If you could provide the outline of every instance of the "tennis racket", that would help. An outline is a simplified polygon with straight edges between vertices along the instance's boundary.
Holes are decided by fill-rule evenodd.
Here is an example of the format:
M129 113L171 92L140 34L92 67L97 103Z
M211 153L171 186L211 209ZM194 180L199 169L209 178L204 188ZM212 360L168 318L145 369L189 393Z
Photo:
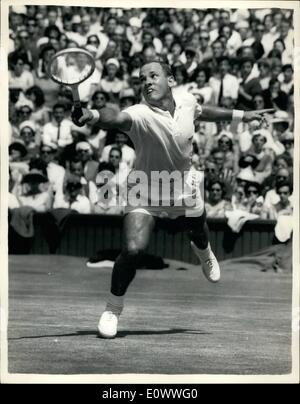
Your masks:
M78 86L92 75L95 69L95 62L93 56L88 51L78 48L68 48L70 49L65 49L58 52L53 56L49 63L48 72L49 77L56 83L67 86L71 89L72 93L74 106L72 114L73 122L78 126L84 126L84 124L77 122L83 114L81 103L78 90Z

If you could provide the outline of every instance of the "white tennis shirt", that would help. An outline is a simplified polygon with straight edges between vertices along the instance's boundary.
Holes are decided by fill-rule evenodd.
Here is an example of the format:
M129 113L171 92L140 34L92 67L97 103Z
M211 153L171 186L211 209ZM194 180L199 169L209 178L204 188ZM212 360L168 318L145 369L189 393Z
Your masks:
M158 181L153 181L152 172L167 172L171 174L175 172L189 175L184 182L187 186L180 194L176 193L176 195L173 199L173 204L179 201L185 201L195 195L195 170L191 169L192 140L194 133L194 120L201 115L202 109L192 94L186 93L179 96L173 96L176 104L174 115L173 117L169 111L165 111L159 108L149 105L146 101L129 107L123 111L131 116L132 121L132 125L130 129L127 133L133 142L136 152L136 159L134 167L134 172L142 172L146 174L155 190L159 188ZM146 198L147 187L141 187L141 198L140 202L141 206L158 205L167 207L170 199L170 192L168 195L159 189L158 194L149 191ZM131 173L128 179L128 183L129 189L136 183L130 179ZM200 181L198 178L197 193L200 192L199 185ZM199 208L200 193L196 204Z
M130 115L132 122L131 129L127 132L134 145L136 152L135 170L140 170L149 175L154 170L166 170L169 172L176 170L182 171L189 170L191 162L192 142L194 131L194 120L201 115L202 109L192 94L187 93L179 97L175 95L174 98L176 105L174 117L169 112L150 105L144 102L129 107L123 111Z

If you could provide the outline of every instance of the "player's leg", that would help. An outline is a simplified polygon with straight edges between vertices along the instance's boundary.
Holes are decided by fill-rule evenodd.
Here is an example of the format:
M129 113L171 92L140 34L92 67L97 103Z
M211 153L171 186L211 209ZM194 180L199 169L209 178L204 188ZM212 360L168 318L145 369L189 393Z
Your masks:
M121 253L116 260L112 274L111 293L117 296L123 296L134 277L137 269L140 267L145 249L146 249L155 223L155 218L150 215L138 212L134 212L126 214L124 221L124 246Z
M124 296L128 287L134 278L136 271L141 265L143 254L149 242L150 236L155 223L155 218L150 215L138 212L131 212L126 215L124 219L123 231L124 235L124 243L122 251L116 260L112 273L111 288L111 293L108 299L106 308L99 321L98 328L100 335L107 338L114 338L117 332L118 319L122 311L124 303Z
M211 248L209 241L209 231L206 219L205 209L203 213L200 217L186 217L185 219L189 229L189 233L188 234L191 241L191 246L194 252L200 260L203 272L207 279L212 282L217 282L220 278L220 268L217 260Z

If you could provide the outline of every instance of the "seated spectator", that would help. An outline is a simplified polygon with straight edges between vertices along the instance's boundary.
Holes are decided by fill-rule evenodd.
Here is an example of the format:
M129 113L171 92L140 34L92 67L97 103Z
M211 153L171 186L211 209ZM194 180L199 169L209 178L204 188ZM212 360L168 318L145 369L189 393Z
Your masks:
M213 148L215 149L211 150L211 155L214 162L216 164L218 176L219 174L220 176L224 168L225 160L225 155L224 151L219 148Z
M209 85L208 80L209 82L209 74L206 68L199 66L194 72L192 77L191 78L192 82L187 86L187 90L193 94L196 98L200 94L203 98L203 103L208 104L212 104L213 102L213 88Z
M282 66L282 73L278 76L278 80L281 84L279 89L289 95L293 93L294 84L293 75L293 67L291 64L287 64Z
M120 66L119 61L115 58L111 58L106 61L102 79L100 81L100 89L108 94L111 102L117 102L120 91L127 87L127 84L117 75L120 74Z
M269 61L266 59L262 59L258 61L258 63L259 77L258 77L260 85L262 90L266 90L269 88L269 84L271 77L270 71L271 69Z
M14 194L17 195L19 194L20 187L23 177L29 170L29 166L27 161L25 160L27 155L27 149L22 141L14 141L9 146L9 169L11 178L14 183Z
M239 83L237 77L230 73L230 60L227 56L223 56L218 59L218 69L209 80L209 85L213 88L214 105L220 105L221 101L223 97L229 97L236 101L238 96Z
M268 219L273 220L277 220L279 216L283 215L292 216L293 214L293 207L290 198L292 194L293 190L292 184L288 181L282 182L284 181L280 182L276 185L276 192L279 196L280 200L275 204L274 205L272 204L270 208L266 211L266 215Z
M27 154L26 157L29 161L33 156L35 158L39 151L41 140L40 136L37 130L36 126L33 122L28 120L29 121L24 121L20 124L19 128L20 134L20 138L23 142L27 150Z
M33 86L29 88L28 89L25 94L28 99L32 101L34 108L34 109L31 115L31 119L35 122L41 126L45 125L46 123L50 121L50 109L45 106L45 100L43 91L37 86Z
M22 92L21 93L18 100L15 105L16 117L17 123L19 124L23 122L24 121L31 120L32 113L34 109L33 104L30 100L26 99Z
M58 104L58 103L53 106L53 116L52 120L44 125L42 129L42 139L43 143L53 143L57 145L59 152L61 152L64 147L72 143L73 139L71 133L72 121L66 117L66 108L64 104Z
M218 131L216 123L212 122L205 122L197 119L194 123L195 127L195 133L194 131L193 142L194 147L198 150L196 152L200 155L205 157L209 157L210 153L213 148L215 140L215 136Z
M126 181L128 173L129 173L129 169L128 165L124 162L122 162L122 152L120 148L116 147L112 147L109 154L109 160L108 162L114 166L114 172L115 174L118 178L118 183L119 187L124 185L125 181Z
M133 89L132 88L128 88L128 89L121 90L120 95L119 93L120 109L122 110L135 104L136 104L136 97Z
M172 86L172 93L175 95L180 95L183 93L187 92L188 87L189 89L188 76L187 71L185 67L180 61L172 65L172 70L174 77L176 83L175 84L173 88Z
M219 180L215 180L210 182L208 189L208 199L205 203L206 213L208 218L225 218L225 210L232 210L231 204L224 199L226 191L225 188L225 184Z
M38 169L33 167L28 173L24 175L22 182L22 189L20 194L18 197L21 206L27 206L32 208L38 212L46 212L51 208L52 204L52 193L48 186L48 180L46 171L45 167L41 167Z
M28 88L32 87L34 83L34 79L32 73L24 68L25 64L28 63L27 57L22 53L14 53L9 59L9 69L8 73L9 83L9 89L19 89L25 92Z
M198 65L196 60L197 52L192 46L187 46L186 48L185 46L184 55L186 60L184 65L186 69L187 73L189 79L191 79Z
M241 76L239 88L238 92L237 107L238 109L249 110L253 109L253 98L255 94L263 92L258 78L253 76L252 71L254 64L254 59L247 57L249 58L242 58L240 62L240 68Z
M167 56L168 61L171 66L175 65L177 63L182 63L181 56L183 52L183 47L180 41L176 40L175 40L171 46L171 51Z
M262 93L257 93L253 98L254 111L255 110L257 110L266 109L264 96L263 95Z
M234 211L235 210L241 210L249 212L248 211L248 200L246 197L245 189L244 186L237 184L233 192L231 200L231 205Z
M290 119L288 113L285 111L276 111L270 121L272 128L272 135L275 140L279 140L279 141L283 140L284 133L289 130L290 123Z
M80 181L77 177L69 177L66 182L64 191L63 195L55 195L53 206L54 209L62 208L74 210L81 214L91 214L91 209L90 202L87 196L82 195L82 185Z
M258 131L253 132L252 142L252 146L244 153L242 155L239 162L239 167L244 168L250 166L252 169L258 182L261 183L267 177L271 174L272 168L273 155L270 149L265 147L267 140L265 133L261 130L256 130Z
M47 70L50 61L56 52L56 50L51 44L47 44L42 47L40 51L38 64L37 68L33 71L34 79L34 85L38 86L43 92L45 99L45 106L48 108L52 108L57 101L57 97L59 92L60 86L59 84L54 82L48 75Z
M245 187L245 197L247 198L247 202L248 212L256 214L260 216L264 215L263 211L264 207L264 199L262 195L261 194L261 188L259 184L254 182L250 183L247 183Z
M284 155L288 154L289 155L293 158L294 154L294 137L293 132L287 132L287 131L283 133L281 137L281 142L283 145L285 150Z
M64 167L61 166L55 162L56 157L57 153L57 145L54 143L41 143L40 154L41 159L46 166L47 175L54 194L63 194L63 182L65 171Z
M234 170L235 168L235 156L233 148L233 136L230 132L226 131L223 131L219 133L218 138L218 149L222 151L225 155L225 159L223 167L229 169Z
M115 142L112 144L105 146L102 153L101 160L102 161L108 162L109 156L110 151L112 147L117 147L121 149L122 153L122 162L125 162L129 168L132 168L136 157L134 149L130 147L126 144L128 141L128 136L122 132L118 131L115 134Z
M265 100L265 104L266 108L274 108L278 110L280 110L287 111L289 106L289 100L288 96L285 92L280 89L281 84L280 83L277 79L271 79L269 83L269 88L263 91L263 95Z
M94 213L105 214L121 214L124 212L125 200L122 194L122 188L118 187L118 183L115 174L115 169L113 164L104 162L99 164L99 172L96 178L97 193L92 197L91 202L93 209Z
M20 203L16 195L18 195L18 193L16 190L19 185L20 184L16 184L16 182L12 175L11 170L10 168L9 171L9 184L8 191L9 189L8 200L8 207L9 211L13 209L20 207Z
M82 162L84 169L84 176L87 181L95 181L96 176L98 172L98 170L99 162L93 159L93 154L92 147L88 142L84 141L77 143L75 148L78 158Z

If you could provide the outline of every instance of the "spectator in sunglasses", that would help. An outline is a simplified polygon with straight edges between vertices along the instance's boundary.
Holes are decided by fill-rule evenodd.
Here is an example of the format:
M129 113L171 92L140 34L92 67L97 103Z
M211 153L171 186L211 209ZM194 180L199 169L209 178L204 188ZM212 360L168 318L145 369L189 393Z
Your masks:
M232 210L232 207L229 201L227 201L224 199L226 191L224 183L218 180L214 180L209 184L208 191L208 199L205 204L206 209L207 217L218 218L225 218L225 210Z

